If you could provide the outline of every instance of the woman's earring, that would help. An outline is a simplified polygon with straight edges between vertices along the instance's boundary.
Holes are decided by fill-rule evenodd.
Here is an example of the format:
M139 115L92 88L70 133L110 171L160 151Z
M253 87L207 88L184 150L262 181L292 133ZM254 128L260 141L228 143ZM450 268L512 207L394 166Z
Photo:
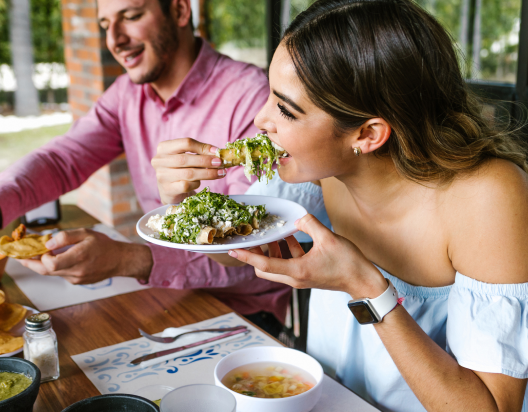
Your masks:
M355 156L360 156L362 153L362 151L360 147L354 147L353 149Z

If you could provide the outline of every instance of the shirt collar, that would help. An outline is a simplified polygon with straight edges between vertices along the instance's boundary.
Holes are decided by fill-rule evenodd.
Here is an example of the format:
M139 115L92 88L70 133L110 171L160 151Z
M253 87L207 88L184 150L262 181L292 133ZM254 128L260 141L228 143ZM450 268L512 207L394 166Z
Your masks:
M220 55L204 40L200 38L195 38L201 45L197 57L191 68L182 82L171 97L165 103L166 108L172 107L176 102L180 102L184 104L192 102L200 89L200 85L209 77ZM149 84L144 84L144 90L147 96L158 103L162 105L161 100L157 94Z

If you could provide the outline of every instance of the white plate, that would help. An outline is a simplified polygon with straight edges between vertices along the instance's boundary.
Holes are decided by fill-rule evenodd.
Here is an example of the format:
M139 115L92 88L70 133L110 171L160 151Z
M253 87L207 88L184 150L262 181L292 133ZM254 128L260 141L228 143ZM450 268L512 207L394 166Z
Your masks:
M23 319L11 329L8 333L16 337L22 336L25 330L25 319L29 316L40 312L33 308L23 305L23 307L27 309L27 312ZM0 354L0 357L9 357L17 354L23 351L23 347L15 351L3 354Z
M246 249L275 241L280 240L297 232L294 222L307 214L306 209L297 203L287 200L274 197L254 195L233 195L229 197L238 202L243 202L247 205L265 205L267 213L278 216L285 222L284 226L266 230L262 237L261 232L243 237L244 236L234 236L230 239L215 239L216 245L194 245L174 243L162 240L149 236L157 233L146 226L149 218L154 215L159 214L163 216L169 205L162 206L144 215L138 222L136 228L139 235L147 241L157 245L200 253L210 253L214 254L225 253L232 249Z

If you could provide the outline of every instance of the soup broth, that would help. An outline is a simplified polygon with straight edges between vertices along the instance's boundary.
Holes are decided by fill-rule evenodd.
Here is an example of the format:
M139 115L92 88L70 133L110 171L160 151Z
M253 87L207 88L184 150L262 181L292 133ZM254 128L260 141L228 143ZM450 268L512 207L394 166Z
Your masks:
M236 368L226 374L222 380L223 384L230 389L243 395L261 398L283 398L298 395L307 391L315 385L315 380L310 374L303 370L294 366L276 362L261 362L246 365Z

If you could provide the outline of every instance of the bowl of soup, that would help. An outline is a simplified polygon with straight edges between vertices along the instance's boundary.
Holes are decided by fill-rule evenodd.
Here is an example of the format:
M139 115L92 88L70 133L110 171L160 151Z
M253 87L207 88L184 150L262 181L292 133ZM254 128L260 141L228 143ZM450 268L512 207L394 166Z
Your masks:
M29 361L24 359L14 357L10 358L0 358L0 411L5 412L31 412L39 391L40 381L41 376L40 371L36 365Z
M237 412L307 412L312 410L321 397L324 372L320 364L312 357L302 352L289 348L269 346L260 346L236 351L223 358L217 365L214 372L215 384L227 389L234 395L237 402Z

